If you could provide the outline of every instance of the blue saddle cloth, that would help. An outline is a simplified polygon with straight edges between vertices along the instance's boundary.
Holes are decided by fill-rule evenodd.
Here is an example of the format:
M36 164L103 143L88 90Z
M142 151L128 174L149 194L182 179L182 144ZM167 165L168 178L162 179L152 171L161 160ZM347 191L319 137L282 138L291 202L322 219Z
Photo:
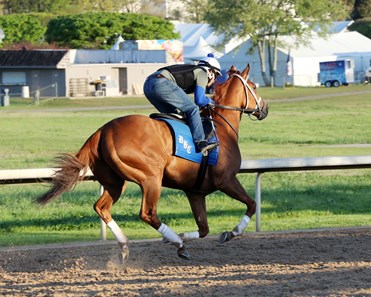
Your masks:
M174 153L177 156L197 163L201 163L202 159L202 154L196 152L196 150L189 127L184 123L180 121L166 118L156 118L156 120L160 120L166 122L171 130L173 135L174 145L175 150ZM219 146L208 153L208 165L216 165L217 163L219 152ZM213 141L217 141L215 136L209 140Z

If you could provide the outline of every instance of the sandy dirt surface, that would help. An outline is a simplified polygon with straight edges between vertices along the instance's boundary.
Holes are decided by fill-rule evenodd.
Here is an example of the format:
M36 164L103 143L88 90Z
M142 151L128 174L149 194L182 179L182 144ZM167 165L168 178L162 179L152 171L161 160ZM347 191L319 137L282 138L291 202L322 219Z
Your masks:
M118 245L114 242L101 242L85 244L51 245L40 247L28 247L0 249L0 296L214 296L367 296L371 296L371 227L360 228L284 233L249 233L224 244L219 244L216 237L194 241L187 244L191 257L189 261L178 258L174 247L158 240L152 241L133 241L130 245L130 258L124 267L118 263Z

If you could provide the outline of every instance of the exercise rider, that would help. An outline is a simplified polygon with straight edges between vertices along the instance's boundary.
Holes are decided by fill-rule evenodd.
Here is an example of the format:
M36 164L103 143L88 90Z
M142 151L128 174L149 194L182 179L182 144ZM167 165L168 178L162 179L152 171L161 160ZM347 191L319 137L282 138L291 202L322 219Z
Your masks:
M144 85L144 93L148 99L160 113L173 113L180 111L186 115L188 125L192 134L193 140L196 146L196 151L206 155L211 150L218 146L217 142L208 143L205 136L200 115L199 108L214 104L213 100L206 96L206 88L211 86L214 83L217 76L221 75L220 66L219 62L214 57L212 53L201 59L197 65L187 64L179 64L167 66L159 69L148 77ZM186 94L194 93L194 101Z

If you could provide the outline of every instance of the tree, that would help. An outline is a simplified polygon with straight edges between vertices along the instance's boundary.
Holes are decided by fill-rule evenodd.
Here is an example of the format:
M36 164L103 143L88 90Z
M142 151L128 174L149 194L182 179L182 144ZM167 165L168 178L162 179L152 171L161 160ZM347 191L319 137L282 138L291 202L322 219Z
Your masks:
M69 0L70 4L69 5L69 9L64 14L78 13L87 12L129 12L134 13L138 12L138 8L140 8L141 1L135 0L119 0L121 1L113 0Z
M12 14L10 15L6 15L0 16L0 28L2 28L5 34L5 37L3 41L3 46L16 43L39 43L43 41L46 28L47 27L43 26L38 15L36 14Z
M371 1L369 0L355 0L354 11L353 16L354 14L354 19L365 18L371 17Z
M2 8L4 14L24 13L37 12L48 12L57 13L65 9L68 7L70 0L42 0L38 1L30 0L3 0L0 1Z
M131 13L139 13L141 8L141 3L144 1L132 0L123 0L125 1L120 1L121 5L121 8L122 12ZM146 0L148 1L150 0Z
M121 1L113 0L36 0L0 0L0 10L5 14L39 12L51 12L58 15L67 14L74 14L84 12L103 12L101 11L110 12L120 12L118 11L136 13L140 11L141 1L137 0L119 0Z
M371 39L371 17L369 18L364 18L356 20L348 29L351 31L356 31Z
M205 17L207 10L208 5L207 0L181 0L182 4L184 4L185 11L186 13L185 20L189 21L191 23L202 23L205 18Z
M129 40L152 39L170 39L179 38L178 34L174 33L174 27L172 23L157 17L146 15L142 15L129 13L123 14L102 12L104 13L89 13L74 15L70 15L60 16L50 21L45 35L46 41L50 43L53 42L61 46L62 45L75 48L108 49L114 44L117 34L121 34L124 39Z
M353 14L355 3L356 0L341 0L342 3L345 7L347 11L347 14L352 18L353 18Z
M277 68L277 48L279 45L279 37L289 35L297 37L297 41L303 43L315 28L320 27L320 33L325 36L332 21L342 19L346 14L346 9L344 5L335 1L329 0L231 0L227 1L221 0L209 1L209 10L205 17L207 21L219 34L224 34L226 43L229 39L237 36L242 38L246 38L250 37L253 45L250 51L258 50L261 68L261 72L265 85L274 86L275 75ZM268 65L266 65L266 52L268 55Z

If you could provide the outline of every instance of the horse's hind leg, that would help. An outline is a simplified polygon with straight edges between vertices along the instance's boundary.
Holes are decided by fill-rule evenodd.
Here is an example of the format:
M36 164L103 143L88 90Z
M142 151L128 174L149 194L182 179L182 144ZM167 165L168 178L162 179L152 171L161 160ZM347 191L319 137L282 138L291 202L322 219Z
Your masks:
M140 184L142 191L142 203L140 213L140 218L155 229L162 235L164 239L172 244L178 248L178 256L184 259L190 259L188 252L185 247L183 241L178 234L177 234L169 227L165 224L160 221L157 215L157 209L158 201L160 197L161 189L161 181L158 177L163 175L156 175L155 173L154 178L147 178L145 182Z
M126 182L113 185L105 185L103 193L94 205L94 209L110 229L117 240L121 248L121 251L119 255L121 262L125 262L129 255L128 243L128 239L117 224L113 219L111 215L110 210L112 206L119 198L121 194L126 188Z

